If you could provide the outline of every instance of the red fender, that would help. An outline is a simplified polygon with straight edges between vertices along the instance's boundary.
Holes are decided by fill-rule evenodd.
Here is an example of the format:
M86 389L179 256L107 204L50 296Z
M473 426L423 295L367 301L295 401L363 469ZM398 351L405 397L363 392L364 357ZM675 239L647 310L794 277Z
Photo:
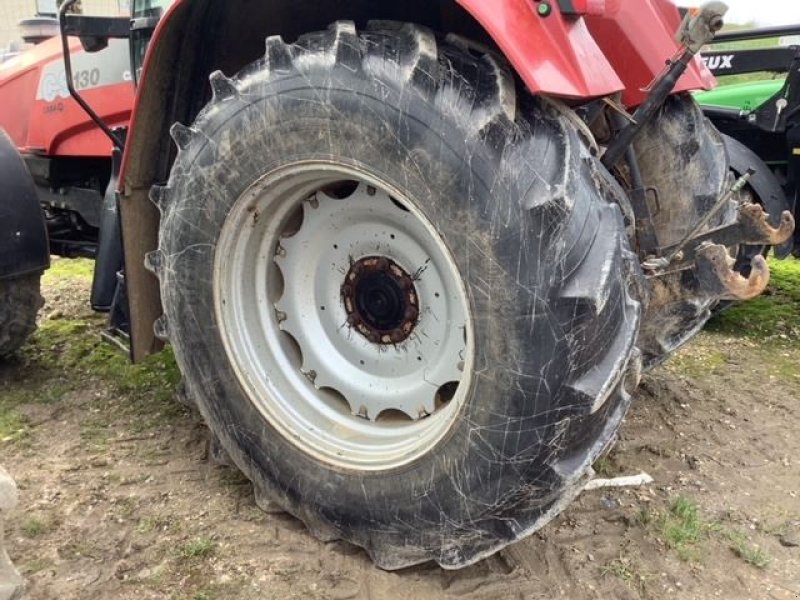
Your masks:
M589 30L608 60L624 83L623 103L631 107L641 103L646 97L645 89L665 68L665 60L674 56L679 48L674 36L681 23L681 18L672 0L605 0L605 8L600 15L589 15L585 17ZM698 56L675 87L675 93L698 89L712 89L715 85L715 79Z
M485 0L457 0L487 31L501 49L531 91L538 94L579 99L604 96L623 90L623 102L629 106L639 105L645 98L644 89L665 69L665 60L674 56L679 49L674 37L681 22L678 10L671 0L549 0L509 0L489 2ZM678 83L675 92L714 87L715 79L698 58ZM536 9L546 4L552 8L548 16L541 16ZM571 6L573 14L561 14L560 5Z
M537 8L546 4L530 0L457 0L487 31L507 57L529 89L534 93L571 98L585 98L605 96L623 90L624 84L591 35L583 18L562 16L557 1L550 2L552 12L547 16L538 15ZM643 0L631 0L638 5Z

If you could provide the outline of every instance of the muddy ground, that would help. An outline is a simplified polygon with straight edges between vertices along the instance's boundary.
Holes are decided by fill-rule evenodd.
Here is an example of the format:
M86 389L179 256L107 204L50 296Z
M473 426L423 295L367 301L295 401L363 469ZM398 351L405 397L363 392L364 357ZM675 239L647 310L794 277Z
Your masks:
M207 457L207 433L196 414L173 400L178 375L169 355L156 357L143 367L132 367L97 336L103 324L86 309L90 264L58 262L44 280L47 300L39 333L19 358L0 366L0 460L21 486L21 505L6 525L10 555L27 578L29 598L180 598L199 600L215 598L333 599L542 598L800 598L800 347L798 323L783 315L757 334L747 318L723 321L667 364L647 375L614 450L595 467L604 476L648 472L656 482L640 489L586 491L567 511L537 534L472 567L453 573L428 565L388 574L373 567L363 552L344 543L318 543L294 519L284 514L265 514L255 506L250 485L233 469L213 464Z

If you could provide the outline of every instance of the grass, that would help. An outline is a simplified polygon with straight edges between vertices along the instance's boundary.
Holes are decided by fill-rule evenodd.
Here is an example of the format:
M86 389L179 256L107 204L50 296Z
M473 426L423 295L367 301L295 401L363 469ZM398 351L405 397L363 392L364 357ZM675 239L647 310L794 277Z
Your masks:
M217 545L214 541L206 537L202 537L184 545L178 549L178 554L181 558L186 559L203 558L211 556L215 552Z
M39 558L41 559L34 559L25 564L22 570L25 575L32 575L50 567L54 564L52 560Z
M659 522L659 529L667 546L676 552L680 559L689 562L699 561L703 553L703 543L715 526L701 517L698 505L693 500L680 495L671 502L667 513L663 514Z
M186 414L186 409L173 399L181 376L170 349L149 357L140 364L132 365L126 354L102 340L100 335L105 325L105 317L85 318L56 318L42 321L38 330L14 360L19 365L23 365L27 376L23 379L16 376L19 369L13 362L3 366L0 375L0 447L7 445L24 446L29 440L32 430L24 415L23 407L27 405L53 403L63 400L66 394L83 389L91 381L101 380L111 392L111 398L93 400L81 428L81 440L89 446L102 449L107 442L111 423L116 420L122 420L134 434L167 423L172 419ZM50 283L91 279L93 262L88 260L55 259L45 277L50 279Z
M771 280L766 294L750 301L738 303L724 311L709 322L708 329L714 331L736 336L753 337L777 337L784 336L797 338L800 333L800 260L796 259L779 260L770 259Z
M86 558L99 559L100 551L86 540L82 540L80 541L69 541L58 549L58 553L61 558L68 560L75 560L79 558Z
M29 538L37 537L46 533L50 528L48 524L38 517L33 515L26 518L20 526L23 534Z
M731 550L739 557L747 563L757 568L762 569L766 568L771 561L771 557L760 547L751 543L745 535L739 532L726 531L725 534L729 541Z
M118 393L140 396L148 396L157 401L172 399L176 387L180 380L180 374L170 349L149 357L140 364L131 364L127 355L102 340L99 335L102 328L101 322L96 319L75 320L67 319L55 319L43 323L33 338L29 351L33 358L63 371L78 372L102 378L111 383Z
M614 477L616 475L620 473L620 469L613 457L606 455L597 460L592 466L596 474L601 477L608 478Z
M44 322L34 336L27 352L32 360L39 361L55 373L61 372L76 381L82 379L74 375L81 374L101 379L110 384L113 390L121 395L128 395L136 398L136 406L143 412L163 403L165 409L173 408L175 391L180 380L180 374L171 351L168 349L149 357L139 364L130 363L128 356L101 339L102 321L95 319L77 320L57 319Z
M621 580L631 589L636 590L642 597L646 591L646 585L651 575L645 571L637 561L622 551L619 556L602 566L600 570L602 576L612 576Z
M128 519L133 517L138 507L138 500L134 497L123 497L117 499L115 503L115 513L118 517Z
M29 429L25 420L17 411L12 408L4 406L4 402L0 404L1 413L0 411L0 444L21 442L29 433Z
M724 541L733 553L745 562L759 569L765 569L772 560L765 550L752 542L744 533L724 527L718 520L707 519L703 516L697 503L688 497L678 496L671 501L667 511L655 520L659 534L668 548L674 551L681 560L691 563L700 562L705 556L705 542L711 538Z
M23 445L27 443L31 431L28 422L20 410L22 406L32 404L51 404L60 401L69 388L66 384L57 379L43 381L33 378L22 381L8 381L3 377L0 381L0 427L0 448L4 445Z
M155 532L167 532L174 533L180 530L180 524L170 517L162 516L152 516L141 519L136 528L137 533L145 534Z
M51 267L44 274L43 283L48 284L65 279L92 279L94 270L94 261L87 259L78 259L54 258L51 263Z
M714 44L709 48L714 51L724 51L750 49L773 48L779 46L779 38L771 38L773 39L750 40ZM776 75L775 73L767 72L758 72L740 75L722 76L718 78L720 86L739 84L770 79L778 77L785 78L785 74ZM732 31L755 28L755 24L727 24L722 31Z

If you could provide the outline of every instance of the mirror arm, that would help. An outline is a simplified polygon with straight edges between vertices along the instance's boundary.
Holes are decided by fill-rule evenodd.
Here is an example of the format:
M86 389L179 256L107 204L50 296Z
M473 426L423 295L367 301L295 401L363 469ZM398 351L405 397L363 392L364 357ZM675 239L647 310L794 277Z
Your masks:
M116 136L102 119L81 96L75 88L73 78L71 56L69 46L69 38L67 33L66 20L66 14L69 9L77 0L66 0L61 7L59 13L59 21L67 87L71 96L91 119L103 132L111 141L115 148L121 151L125 148L121 139Z

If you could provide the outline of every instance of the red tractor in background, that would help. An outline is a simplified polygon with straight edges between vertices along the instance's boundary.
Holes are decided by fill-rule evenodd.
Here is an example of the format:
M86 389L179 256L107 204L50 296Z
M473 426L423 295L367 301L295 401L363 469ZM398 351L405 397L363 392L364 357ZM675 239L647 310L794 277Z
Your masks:
M20 166L9 147L13 144L30 175L26 192L15 187L14 195L27 194L34 190L45 219L50 253L68 257L86 257L98 260L90 305L97 311L111 311L117 289L117 274L122 268L121 240L117 224L115 189L112 180L112 147L103 131L70 94L65 75L64 54L56 13L44 12L41 6L36 16L20 23L23 40L35 46L0 64L0 126L7 136L2 149L5 154L0 169L4 185L20 186ZM72 82L104 122L113 128L127 128L133 107L134 89L128 42L122 39L110 40L105 48L91 54L85 51L76 38L68 44L72 55ZM32 314L17 320L13 333L0 334L0 354L6 353L22 342L33 329ZM13 289L26 304L38 305L38 277L33 273L24 285L14 284ZM3 261L16 271L24 262L19 255L8 253ZM25 219L40 221L39 211L33 210ZM124 314L117 314L116 321L125 320ZM7 290L15 300L14 291Z
M59 15L69 99L42 93L47 50L16 59L0 76L0 125L12 135L1 143L0 242L0 341L21 321L32 324L39 278L51 252L97 256L93 305L112 311L112 328L127 335L133 361L171 343L189 396L210 426L216 448L251 479L258 504L274 503L298 518L321 540L343 539L363 547L380 567L394 569L433 559L447 569L466 566L545 525L579 493L592 464L613 442L643 368L657 364L698 332L720 300L749 298L763 291L770 273L759 252L741 272L732 268L741 245L779 245L790 238L795 222L783 205L759 204L742 192L753 170L734 180L721 135L704 116L688 92L713 86L713 78L696 55L721 27L726 6L715 1L682 17L669 0L415 0L404 2L285 0L133 0L130 18L116 19L67 14L76 0L66 0ZM68 52L75 37L87 52L106 52L127 38L136 95L130 124L125 102L102 90L84 58ZM91 222L75 191L90 193L101 214ZM63 235L54 236L53 218L70 222Z

